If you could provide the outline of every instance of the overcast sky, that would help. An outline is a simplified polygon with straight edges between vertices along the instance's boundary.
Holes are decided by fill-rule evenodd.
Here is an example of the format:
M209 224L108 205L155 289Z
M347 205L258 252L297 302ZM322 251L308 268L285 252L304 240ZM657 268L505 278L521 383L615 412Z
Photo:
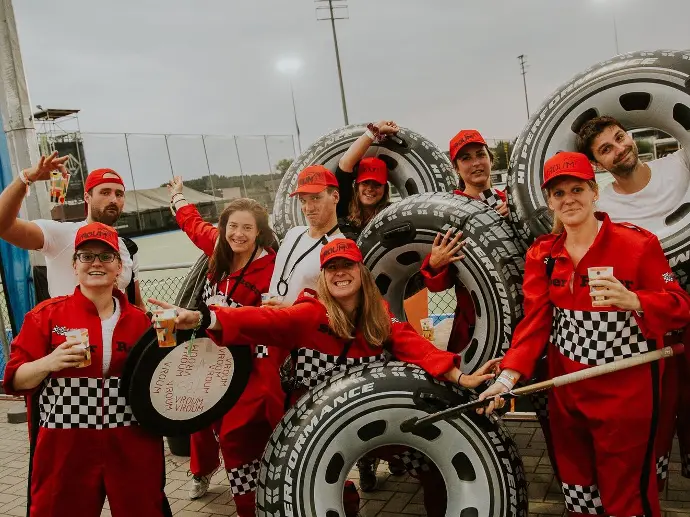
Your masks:
M300 58L304 67L292 80L304 146L343 123L330 22L317 22L314 0L62 0L14 0L14 4L32 105L80 109L81 130L89 132L197 133L226 135L293 134L294 126L288 79L275 69L281 57ZM349 20L336 21L350 122L390 118L427 136L445 150L449 139L461 128L475 127L488 138L515 138L527 120L517 54L525 54L529 65L527 79L530 107L535 110L548 94L575 74L615 53L613 22L615 12L620 52L644 49L690 48L690 0L348 0ZM252 149L245 170L258 169L262 142L245 141ZM285 143L274 143L269 154L284 154Z

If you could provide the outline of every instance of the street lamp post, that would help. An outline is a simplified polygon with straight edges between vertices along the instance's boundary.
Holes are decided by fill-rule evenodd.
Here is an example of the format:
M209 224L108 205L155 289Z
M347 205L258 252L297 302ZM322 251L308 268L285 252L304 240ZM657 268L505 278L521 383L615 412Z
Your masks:
M300 130L296 113L296 109L292 77L301 67L301 62L296 59L283 59L277 63L278 70L288 76L290 88L293 111L294 121L296 132L297 142L299 153L300 155L302 152L301 145Z

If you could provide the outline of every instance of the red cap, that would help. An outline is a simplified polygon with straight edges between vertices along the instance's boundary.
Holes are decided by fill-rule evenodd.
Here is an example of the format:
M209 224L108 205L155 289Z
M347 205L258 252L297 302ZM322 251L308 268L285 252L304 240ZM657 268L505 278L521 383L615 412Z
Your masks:
M363 261L362 254L354 240L342 238L338 238L331 241L322 247L320 254L320 264L322 269L329 261L338 258L344 258L359 263Z
M450 158L453 163L457 155L464 146L468 144L475 143L486 145L485 141L481 134L476 130L470 129L472 130L461 130L450 142Z
M110 247L115 251L119 251L119 244L118 233L114 228L99 222L94 222L81 227L78 231L75 240L75 249L77 249L84 243L88 241L98 241L108 245Z
M368 180L373 181L382 185L386 185L388 178L388 172L386 164L383 160L377 157L364 157L359 163L357 167L358 174L357 176L356 183L360 183Z
M299 173L297 182L299 187L289 195L291 197L301 193L310 194L316 194L321 192L329 186L337 188L339 187L336 177L332 172L322 165L313 165L305 168Z
M581 153L573 152L560 152L546 161L544 168L544 180L541 187L543 190L552 179L562 176L569 176L585 180L594 180L595 176L594 169L587 156Z
M104 169L97 169L92 171L87 178L84 187L85 193L89 192L90 190L99 185L105 183L115 183L125 186L121 177L118 173L111 169L106 168Z

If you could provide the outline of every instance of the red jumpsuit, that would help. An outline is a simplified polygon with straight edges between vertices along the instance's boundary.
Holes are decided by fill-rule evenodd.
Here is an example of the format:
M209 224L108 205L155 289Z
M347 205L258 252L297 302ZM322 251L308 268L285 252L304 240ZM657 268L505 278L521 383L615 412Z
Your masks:
M312 387L348 367L382 360L382 348L369 345L358 331L346 355L346 364L337 366L336 362L347 342L329 331L329 320L325 306L317 300L315 291L305 289L293 306L284 309L226 308L212 307L222 327L222 331L208 332L212 339L220 346L248 342L269 342L276 346L290 349L295 347L294 343L300 343L294 376L306 387ZM455 354L439 350L431 343L422 337L407 323L400 322L391 316L393 323L389 340L390 350L397 359L418 365L432 375L444 381L443 374L460 364L460 357ZM437 469L418 452L396 447L385 447L372 452L373 457L401 460L409 469L418 476L424 489L425 504L430 515L445 515L445 484Z
M468 290L454 278L454 271L447 265L437 270L432 269L429 265L430 253L424 260L420 270L426 287L432 292L441 292L455 286L455 290L457 303L454 316L453 327L449 338L447 350L456 353L460 353L469 345L476 319L473 301ZM504 192L496 189L490 189L494 195L474 198L459 190L454 190L455 194L479 200L494 208L498 201L506 203L506 196Z
M112 354L107 377L103 377L103 360L101 320L95 307L77 288L74 294L46 300L27 313L21 331L13 342L11 355L5 372L4 387L8 393L26 395L34 422L31 426L31 453L29 471L28 515L32 517L100 516L106 495L113 517L172 516L164 491L165 481L165 464L162 438L146 432L138 426L119 386L119 377L130 349L150 326L150 321L140 309L128 303L124 294L118 290L113 290L120 303L121 313L112 337ZM88 328L92 364L83 368L68 368L51 374L34 390L20 393L13 389L13 381L18 368L23 364L42 358L65 341L66 330Z
M239 517L253 516L255 512L254 497L261 455L275 426L284 414L284 394L280 385L279 368L287 353L273 346L252 345L255 359L248 384L240 399L222 419L213 426L192 434L190 446L191 452L190 470L195 476L208 475L220 467L219 448L222 454ZM263 257L255 259L244 272L239 284L234 287L242 271L236 271L213 286L207 278L202 297L205 303L211 296L219 294L226 296L234 289L231 299L227 299L228 306L235 307L261 305L261 293L268 292L275 261L275 252L269 248ZM196 245L208 256L212 256L218 237L218 228L203 221L194 205L186 205L177 211L176 218L179 225Z
M611 223L607 215L597 213L602 225L594 242L575 268L564 246L565 234L541 236L528 251L523 285L525 316L516 329L511 347L502 362L502 368L515 370L528 380L546 345L549 378L661 348L666 332L684 327L690 320L690 296L680 287L665 258L658 240L652 233L632 225ZM560 478L569 514L600 514L620 516L660 516L654 447L659 423L661 384L664 362L659 361L561 387L549 392L549 425L553 441L554 465ZM592 308L586 268L594 266L612 266L616 278L639 296L642 308L641 314L614 308ZM545 269L550 256L555 262L550 280Z

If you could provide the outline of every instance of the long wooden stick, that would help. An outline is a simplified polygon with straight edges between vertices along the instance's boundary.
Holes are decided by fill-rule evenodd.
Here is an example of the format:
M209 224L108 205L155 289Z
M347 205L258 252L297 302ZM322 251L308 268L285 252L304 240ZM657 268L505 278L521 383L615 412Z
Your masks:
M596 366L556 377L552 379L515 389L500 395L506 401L530 394L600 376L681 354L684 350L684 344L675 344L660 349L624 359ZM491 397L483 400L477 400L437 412L421 418L413 417L403 422L400 427L403 432L414 432L420 428L445 419L453 418L469 410L486 406L494 399Z

